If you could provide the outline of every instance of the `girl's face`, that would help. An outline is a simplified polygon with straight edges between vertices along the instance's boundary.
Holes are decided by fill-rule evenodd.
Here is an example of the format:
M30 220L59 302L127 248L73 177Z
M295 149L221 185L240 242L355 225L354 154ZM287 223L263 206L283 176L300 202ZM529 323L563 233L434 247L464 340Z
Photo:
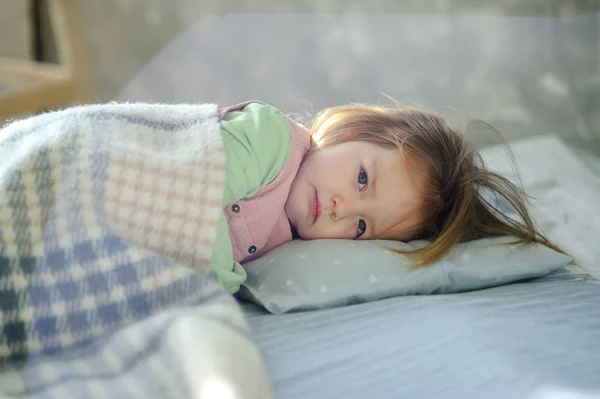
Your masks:
M421 209L424 180L416 167L412 166L408 157L402 157L398 149L384 147L371 143L359 141L352 141L313 150L303 162L292 184L290 193L285 206L286 214L302 239L365 239L384 238L400 240L409 240L418 233L417 228L421 221Z

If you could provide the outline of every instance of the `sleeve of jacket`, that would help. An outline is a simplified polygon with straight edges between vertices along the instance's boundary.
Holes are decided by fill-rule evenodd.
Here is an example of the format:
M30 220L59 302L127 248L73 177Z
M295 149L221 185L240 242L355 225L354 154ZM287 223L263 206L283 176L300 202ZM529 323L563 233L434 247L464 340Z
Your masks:
M220 123L226 157L226 186L223 198L223 207L229 207L241 199L250 197L275 179L283 167L289 155L291 147L290 125L287 119L280 111L271 106L259 103L250 103L242 109L229 112L224 115ZM233 259L233 250L224 213L220 219L217 234L217 240L211 265L215 279L230 292L235 293L246 279L246 273L240 264Z

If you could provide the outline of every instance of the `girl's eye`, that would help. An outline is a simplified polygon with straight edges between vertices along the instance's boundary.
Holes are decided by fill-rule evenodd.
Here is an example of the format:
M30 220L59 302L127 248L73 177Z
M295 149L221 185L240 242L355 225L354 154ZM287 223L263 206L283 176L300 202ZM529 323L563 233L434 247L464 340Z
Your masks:
M357 231L357 238L358 238L364 234L367 228L366 222L364 220L360 219L359 219Z
M361 169L358 175L358 183L360 191L363 191L366 187L368 183L368 176L365 170L363 169Z

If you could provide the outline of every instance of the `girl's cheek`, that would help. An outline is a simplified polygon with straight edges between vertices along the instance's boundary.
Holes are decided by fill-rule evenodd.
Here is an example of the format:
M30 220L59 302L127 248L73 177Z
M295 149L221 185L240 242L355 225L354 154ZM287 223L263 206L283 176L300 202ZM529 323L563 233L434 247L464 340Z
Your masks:
M322 238L333 239L342 239L346 238L346 230L341 222L337 222L330 220L324 220L320 223L319 230L319 234Z
M354 223L352 223L352 221L348 219L343 222L344 226L339 231L339 238L344 239L352 239L356 238L356 227Z
M348 234L347 239L355 239L357 235L357 225L356 223L352 223L348 230Z

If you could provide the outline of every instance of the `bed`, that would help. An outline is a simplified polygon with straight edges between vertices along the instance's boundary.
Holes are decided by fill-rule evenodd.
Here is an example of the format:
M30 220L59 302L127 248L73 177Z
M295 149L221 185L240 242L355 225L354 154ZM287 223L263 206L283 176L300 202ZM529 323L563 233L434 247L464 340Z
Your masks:
M564 272L535 281L457 295L395 298L337 309L282 315L271 315L250 304L243 305L255 338L263 354L278 397L285 398L423 398L428 397L549 398L564 391L579 395L590 391L600 396L600 285L585 275L571 274Z
M278 398L384 398L467 397L508 398L600 397L600 283L597 278L600 267L599 251L594 243L600 235L591 213L600 201L600 176L590 171L597 161L590 157L587 165L556 137L547 136L514 143L513 149L522 172L522 179L532 196L539 198L535 209L546 230L580 261L578 265L554 272L542 278L485 290L452 295L401 297L334 309L278 315L272 315L250 303L241 304L264 358ZM504 168L501 146L484 150L486 160L495 168Z

